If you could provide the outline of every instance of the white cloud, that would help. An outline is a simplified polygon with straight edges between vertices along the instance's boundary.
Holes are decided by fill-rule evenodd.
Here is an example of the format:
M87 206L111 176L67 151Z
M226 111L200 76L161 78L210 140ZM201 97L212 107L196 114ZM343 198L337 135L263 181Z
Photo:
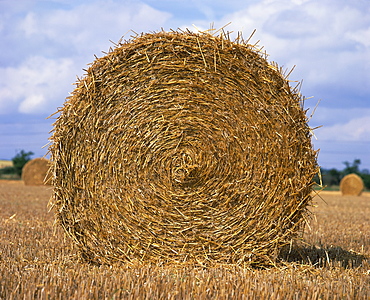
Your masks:
M53 109L56 103L63 103L66 96L66 92L71 86L71 81L75 79L74 75L77 71L71 59L64 58L58 59L49 59L39 56L35 56L28 59L19 66L0 69L0 77L4 79L0 84L0 101L1 113L9 113L16 106L18 111L22 113L43 113L48 112Z
M26 96L24 100L20 103L19 108L19 112L24 113L37 112L39 107L46 107L46 103L47 99L46 100L45 95L40 93L41 94L33 94Z
M38 30L37 21L37 17L35 13L31 12L27 14L24 19L19 25L19 29L25 33L26 38L32 38L33 33L34 34L37 34Z
M8 44L14 43L17 47L17 52L23 46L23 57L19 57L17 62L12 61L12 66L0 68L0 76L2 80L0 84L0 113L3 114L17 111L23 113L52 113L63 103L65 98L72 89L77 75L82 76L84 72L82 70L86 65L94 60L94 55L102 56L102 51L108 51L113 45L109 40L116 42L132 29L138 32L161 28L170 15L156 10L145 4L132 1L85 1L87 2L72 7L58 6L48 9L34 9L26 13L23 18L17 17L12 27L8 27L14 37ZM11 57L12 49L4 49L8 52Z
M260 44L266 49L267 53L271 54L270 59L289 69L295 65L297 66L292 75L292 79L299 80L304 79L304 90L315 90L319 86L324 86L328 89L351 89L359 94L370 93L370 71L370 50L369 46L370 36L370 6L360 5L362 1L328 0L317 1L309 0L287 0L283 1L263 0L252 4L241 10L225 16L216 23L216 27L221 27L231 21L231 25L226 28L231 31L242 31L244 36L248 36L255 28L257 31L252 41L261 40ZM206 23L199 22L199 26L208 27Z
M30 12L19 25L19 29L30 39L36 36L40 36L58 45L68 46L78 52L84 51L86 53L88 50L91 55L97 54L91 51L108 51L107 46L110 46L109 40L115 42L130 30L141 31L147 31L155 29L160 29L164 24L166 20L170 18L169 14L154 9L149 6L139 2L127 1L120 2L116 1L94 1L78 5L68 10L64 9L55 10L38 13L34 12Z
M351 39L356 42L369 49L370 47L370 23L367 28L361 28L352 32L349 32L346 34L347 38Z
M312 117L312 122L316 124L313 126L318 126L324 124L337 124L344 125L352 120L366 117L370 115L370 108L347 108L345 109L341 108L321 107L320 102Z
M326 126L315 131L315 134L318 140L327 141L363 141L370 142L370 116L363 116L365 117L356 118L351 120L346 123L342 124L335 124L330 126Z

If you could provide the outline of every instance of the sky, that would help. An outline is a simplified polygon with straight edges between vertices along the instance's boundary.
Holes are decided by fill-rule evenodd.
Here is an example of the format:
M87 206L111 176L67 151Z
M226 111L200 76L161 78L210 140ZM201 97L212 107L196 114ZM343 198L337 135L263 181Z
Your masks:
M0 0L0 159L12 159L21 149L34 152L34 157L40 157L46 154L48 141L54 120L46 118L58 110L73 90L77 77L82 77L89 63L93 62L96 56L101 57L123 37L128 40L135 33L175 29L206 30L212 26L217 29L227 25L224 30L232 32L232 36L240 31L246 39L256 30L249 43L257 43L269 54L268 61L273 61L288 71L295 67L290 77L293 86L301 82L301 94L307 98L305 105L311 128L322 126L314 131L313 147L319 150L318 163L324 168L343 169L345 160L352 163L354 159L361 159L360 169L370 169L370 0L185 0L144 0L140 1L126 0L64 0L46 1L24 0Z

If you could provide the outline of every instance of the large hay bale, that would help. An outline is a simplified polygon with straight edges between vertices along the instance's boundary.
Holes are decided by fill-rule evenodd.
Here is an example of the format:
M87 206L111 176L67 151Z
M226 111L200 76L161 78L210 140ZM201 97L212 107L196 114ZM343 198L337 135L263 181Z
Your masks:
M22 179L25 185L38 185L51 184L51 179L48 173L49 168L50 164L49 160L44 158L36 158L27 162L24 166L22 170Z
M276 65L268 64L265 56L254 47L240 40L234 42L221 36L217 37L207 33L175 32L160 32L137 36L118 45L103 57L95 60L64 105L54 125L53 143L50 148L53 163L55 192L52 202L61 225L76 243L86 259L101 263L109 263L116 260L136 260L208 263L206 262L262 264L274 261L280 247L291 241L303 224L307 206L311 199L310 193L314 175L317 171L316 154L311 145L311 135L300 94L291 87Z
M343 177L340 183L340 190L342 194L342 195L359 196L361 195L364 189L364 184L362 178L356 174L352 173Z

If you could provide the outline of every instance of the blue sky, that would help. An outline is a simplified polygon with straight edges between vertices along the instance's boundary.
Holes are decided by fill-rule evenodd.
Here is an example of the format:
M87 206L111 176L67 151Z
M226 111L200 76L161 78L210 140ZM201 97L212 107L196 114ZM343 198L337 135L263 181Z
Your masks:
M84 1L72 0L39 1L27 0L0 0L0 159L10 159L20 150L33 151L36 157L46 154L49 134L53 121L45 118L62 106L67 96L73 90L76 77L82 77L88 64L94 60L94 55L100 56L123 36L128 40L133 31L138 33L181 28L206 30L213 22L215 29L232 22L224 29L235 32L241 31L246 38L256 29L251 42L259 42L270 56L268 60L275 61L285 69L295 68L289 79L303 82L301 93L308 98L306 105L310 116L319 100L320 102L310 122L310 127L323 126L315 131L314 148L320 148L319 161L321 167L343 169L345 160L351 162L356 158L361 159L361 169L370 167L370 6L368 0L227 0L182 1L176 0L145 0L141 1L125 0L88 0Z

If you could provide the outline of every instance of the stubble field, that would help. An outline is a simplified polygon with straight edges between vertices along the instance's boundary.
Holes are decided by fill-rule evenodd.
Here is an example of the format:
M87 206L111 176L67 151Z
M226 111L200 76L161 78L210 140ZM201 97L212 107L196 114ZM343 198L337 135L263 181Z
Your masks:
M64 236L62 230L53 226L55 216L46 209L52 191L50 187L40 186L26 186L20 181L0 181L0 299L204 299L370 299L370 193L365 193L359 197L343 197L337 192L322 192L319 197L314 198L315 207L311 208L313 216L303 237L304 241L282 251L278 266L262 269L251 269L233 266L215 266L211 268L201 268L188 265L180 266L137 264L116 264L112 266L99 266L88 264L80 260L76 250Z

